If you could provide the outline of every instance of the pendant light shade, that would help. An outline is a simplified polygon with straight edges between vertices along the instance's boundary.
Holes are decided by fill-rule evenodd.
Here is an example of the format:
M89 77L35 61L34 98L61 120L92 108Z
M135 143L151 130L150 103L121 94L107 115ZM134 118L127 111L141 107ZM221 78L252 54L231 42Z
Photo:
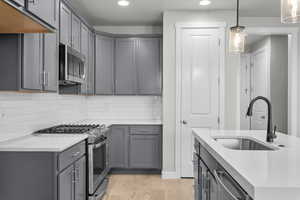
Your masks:
M245 48L245 39L246 35L245 32L245 27L243 26L239 26L239 0L237 0L237 25L233 27L230 28L230 32L229 43L230 41L229 47L229 51L232 53L243 53Z
M233 53L240 53L244 52L245 48L245 37L246 35L244 29L245 31L245 27L239 26L235 27L231 27L230 32L230 40L229 51Z
M300 0L281 0L281 19L282 23L299 23L300 21Z

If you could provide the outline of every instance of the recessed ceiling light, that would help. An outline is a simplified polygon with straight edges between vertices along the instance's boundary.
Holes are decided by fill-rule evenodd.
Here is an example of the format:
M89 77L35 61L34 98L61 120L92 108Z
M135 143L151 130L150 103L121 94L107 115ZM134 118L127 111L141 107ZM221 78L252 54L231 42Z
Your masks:
M207 6L211 4L211 1L209 0L202 0L198 3L202 6Z
M119 0L118 3L119 6L121 6L125 7L130 5L130 2L127 0Z

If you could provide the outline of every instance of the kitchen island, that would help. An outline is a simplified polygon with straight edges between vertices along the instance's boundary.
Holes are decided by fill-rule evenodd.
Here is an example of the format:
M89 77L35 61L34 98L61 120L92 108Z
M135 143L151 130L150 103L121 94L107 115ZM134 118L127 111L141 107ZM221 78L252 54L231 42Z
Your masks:
M299 171L300 167L300 158L299 154L300 150L300 139L296 137L277 133L277 138L274 143L270 144L265 142L266 138L266 131L233 131L213 130L193 129L193 133L196 141L200 146L200 151L208 153L230 176L242 189L249 197L255 200L280 200L285 199L292 200L296 200L300 199L300 175ZM223 144L217 141L216 138L247 138L255 140L267 146L270 150L238 150L230 148L230 144Z

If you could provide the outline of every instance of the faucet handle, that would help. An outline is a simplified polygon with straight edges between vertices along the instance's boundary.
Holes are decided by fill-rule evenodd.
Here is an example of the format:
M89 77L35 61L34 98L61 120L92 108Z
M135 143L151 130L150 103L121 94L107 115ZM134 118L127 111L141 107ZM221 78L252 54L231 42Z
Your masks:
M275 125L273 130L273 134L274 138L277 138L276 132L277 128L277 126Z

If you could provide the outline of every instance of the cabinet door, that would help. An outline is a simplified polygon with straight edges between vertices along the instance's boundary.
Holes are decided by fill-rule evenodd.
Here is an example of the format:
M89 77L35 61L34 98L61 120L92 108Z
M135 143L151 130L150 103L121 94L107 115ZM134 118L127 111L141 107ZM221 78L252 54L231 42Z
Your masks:
M136 47L136 62L138 74L138 93L141 95L161 95L161 61L160 38L142 38L137 40Z
M96 90L96 94L101 95L112 95L114 92L114 39L112 38L101 36L97 36L96 40L96 55L97 53L96 60L96 81L95 79L96 87L95 85Z
M116 94L121 95L136 95L137 93L137 70L135 60L135 40L133 39L117 39L116 42L115 56L116 61L115 66L115 90Z
M218 200L218 185L215 178L214 177L211 173L208 173L209 185L209 199L212 200Z
M60 10L60 42L66 45L73 46L71 45L72 41L72 36L71 29L72 25L71 21L72 17L72 13L71 12L65 4L61 3Z
M58 41L57 34L55 33L50 33L48 34L44 34L44 70L45 76L44 84L45 82L44 88L45 90L50 91L57 91L58 85L58 72L57 74L58 66Z
M59 200L74 200L74 167L72 164L70 167L66 169L60 174L59 173L58 182L58 194Z
M22 81L22 88L25 89L41 90L42 88L43 82L42 78L43 54L43 35L41 34L24 34L23 41L23 60Z
M131 168L146 169L161 169L161 142L160 135L148 135L142 134L144 135L130 135L130 140L129 161L129 167Z
M130 129L126 126L116 126L112 127L111 132L108 137L109 137L109 164L110 168L128 168L128 129Z
M81 22L80 20L76 15L72 14L72 40L71 44L72 42L72 47L79 52L80 52L81 48L81 38L80 34L81 30Z
M89 58L88 64L89 62L88 73L88 91L87 93L91 95L92 94L94 94L95 82L95 63L95 37L93 32L89 32L89 39L88 56L88 60Z
M87 27L83 24L81 26L81 53L85 56L84 73L84 77L85 81L81 86L81 93L83 94L87 94L87 87L88 81L87 83L88 77L89 60L88 58L89 38L89 31Z
M86 200L86 193L87 195L86 188L86 157L83 157L75 163L75 200Z
M58 22L58 12L57 8L59 1L57 0L49 0L45 1L41 0L30 0L32 1L27 1L28 3L28 10L47 23L57 28Z

